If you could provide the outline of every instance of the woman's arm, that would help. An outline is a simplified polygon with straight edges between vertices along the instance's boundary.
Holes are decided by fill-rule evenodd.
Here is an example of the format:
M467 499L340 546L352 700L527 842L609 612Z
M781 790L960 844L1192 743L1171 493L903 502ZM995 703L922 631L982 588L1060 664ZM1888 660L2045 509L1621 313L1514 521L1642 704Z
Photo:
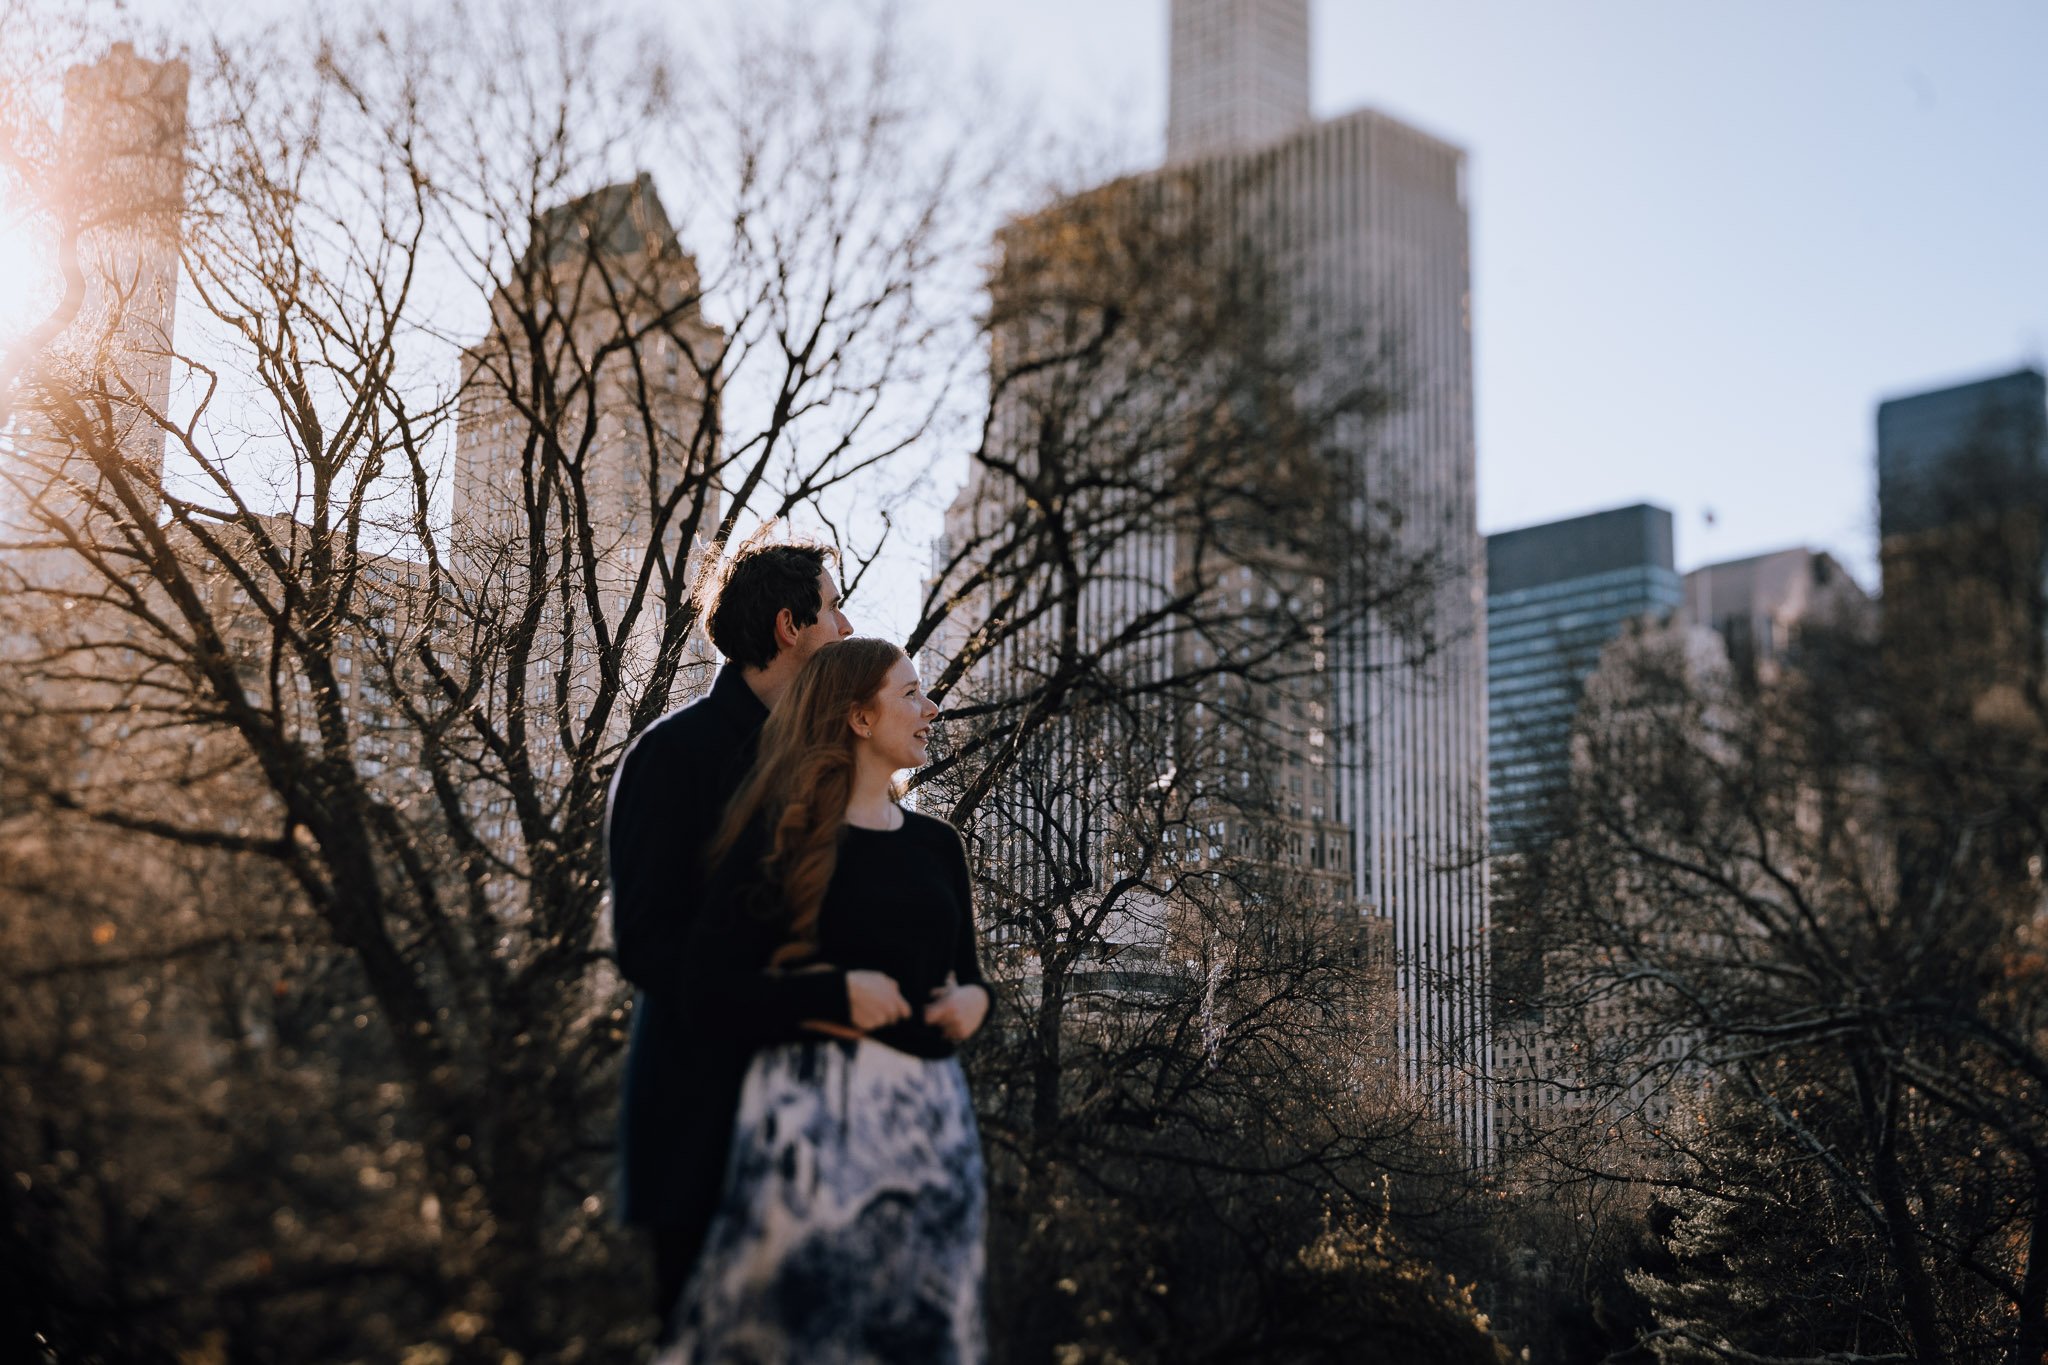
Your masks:
M744 833L710 877L702 910L693 923L684 957L684 982L693 1016L700 1026L738 1034L749 1042L769 1042L797 1036L807 1021L844 1026L852 1024L846 972L830 967L792 971L771 969L770 961L781 941L781 925L759 909L776 893L759 868L767 843L765 830L758 825Z

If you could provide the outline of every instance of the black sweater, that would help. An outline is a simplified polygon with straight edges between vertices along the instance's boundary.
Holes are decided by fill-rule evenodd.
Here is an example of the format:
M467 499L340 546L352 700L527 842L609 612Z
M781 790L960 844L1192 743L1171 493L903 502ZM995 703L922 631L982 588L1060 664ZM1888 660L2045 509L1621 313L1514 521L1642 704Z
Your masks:
M708 1029L736 1032L753 1048L820 1036L801 1027L805 1020L849 1023L845 972L863 968L894 977L913 1012L910 1020L872 1032L872 1039L923 1058L951 1056L955 1046L921 1017L932 993L951 973L959 984L986 987L976 951L968 867L959 834L945 821L906 810L902 826L890 832L843 826L835 869L819 912L816 962L830 967L768 966L782 940L780 896L759 871L768 836L759 823L739 840L712 877L687 955L688 993Z

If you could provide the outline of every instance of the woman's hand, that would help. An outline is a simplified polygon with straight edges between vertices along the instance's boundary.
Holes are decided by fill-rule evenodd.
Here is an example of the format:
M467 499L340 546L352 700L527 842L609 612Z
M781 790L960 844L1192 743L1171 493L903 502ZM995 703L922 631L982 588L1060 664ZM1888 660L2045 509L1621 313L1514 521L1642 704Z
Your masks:
M882 972L862 969L847 971L846 976L850 1020L854 1028L867 1033L910 1018L911 1010L895 979Z
M924 1022L936 1028L950 1041L957 1043L964 1041L976 1032L984 1021L990 1008L990 1000L986 988L977 984L957 985L949 974L946 985L934 989L924 1011Z

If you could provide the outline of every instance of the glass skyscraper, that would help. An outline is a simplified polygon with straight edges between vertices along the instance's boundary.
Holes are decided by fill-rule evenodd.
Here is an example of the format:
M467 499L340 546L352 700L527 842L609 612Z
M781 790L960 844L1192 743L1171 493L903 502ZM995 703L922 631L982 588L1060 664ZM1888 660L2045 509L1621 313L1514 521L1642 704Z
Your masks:
M1539 832L1545 804L1564 783L1569 769L1571 731L1584 681L1598 664L1603 650L1634 619L1663 614L1681 605L1684 587L1674 567L1672 519L1667 509L1641 504L1492 535L1487 540L1488 583L1487 630L1491 839L1496 852L1510 852Z
M1976 497L1998 475L2027 474L2048 468L2048 377L2031 368L2009 374L1892 399L1879 404L1877 419L1880 533L1887 547L1906 537L1970 517Z
M2038 675L2048 624L2040 605L2040 585L2048 579L2048 377L2033 368L1886 401L1877 411L1881 598L1880 625L1888 664L1902 687L1922 700L1930 716L1965 717L2024 707Z
M1355 892L1368 911L1389 921L1395 953L1401 1060L1409 1083L1434 1096L1473 1151L1490 1149L1490 1107L1481 1100L1489 1049L1486 879L1484 865L1485 697L1470 331L1469 235L1463 150L1372 109L1309 121L1307 0L1173 0L1168 162L1194 182L1229 196L1253 248L1300 304L1303 328L1381 336L1398 355L1405 390L1374 432L1358 432L1348 477L1401 505L1405 550L1437 556L1445 581L1425 611L1435 647L1422 657L1385 624L1370 620L1333 632L1329 657L1333 678L1334 818L1350 828ZM1372 585L1338 582L1339 614L1348 595L1367 593Z

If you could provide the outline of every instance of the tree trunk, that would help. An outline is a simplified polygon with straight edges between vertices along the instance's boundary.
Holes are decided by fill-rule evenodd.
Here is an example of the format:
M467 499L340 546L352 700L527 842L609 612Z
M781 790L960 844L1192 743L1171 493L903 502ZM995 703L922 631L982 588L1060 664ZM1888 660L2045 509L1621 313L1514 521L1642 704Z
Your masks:
M2033 1169L2035 1181L2035 1211L2017 1310L2016 1334L2010 1359L2013 1365L2037 1365L2048 1358L2048 1168L2036 1163Z
M1867 1131L1872 1140L1872 1179L1879 1203L1917 1359L1937 1362L1948 1358L1933 1288L1921 1257L1904 1180L1897 1163L1896 1144L1898 1099L1895 1092L1880 1101L1866 1058L1858 1056L1852 1064Z

